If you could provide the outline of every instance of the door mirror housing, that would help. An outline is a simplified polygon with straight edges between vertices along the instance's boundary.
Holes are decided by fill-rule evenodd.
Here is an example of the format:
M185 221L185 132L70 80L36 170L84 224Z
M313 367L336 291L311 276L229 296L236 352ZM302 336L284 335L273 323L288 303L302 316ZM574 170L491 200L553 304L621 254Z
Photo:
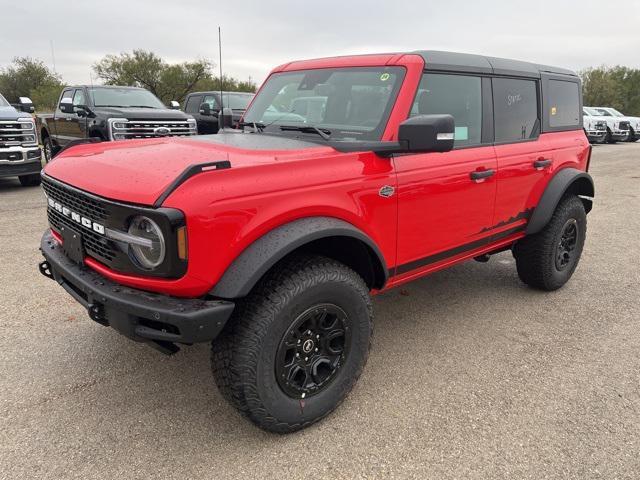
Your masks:
M446 152L452 150L454 145L455 127L455 122L453 116L448 114L431 114L429 115L418 115L410 118L402 122L399 127L398 136L398 140L404 152L412 153L441 152Z
M35 108L30 98L26 97L19 97L19 100L20 110L25 113L33 113L35 112Z
M170 103L170 108L176 110L180 110L180 104L178 101L172 100Z
M59 105L60 110L64 113L70 114L74 113L74 109L72 99L70 98L62 98Z

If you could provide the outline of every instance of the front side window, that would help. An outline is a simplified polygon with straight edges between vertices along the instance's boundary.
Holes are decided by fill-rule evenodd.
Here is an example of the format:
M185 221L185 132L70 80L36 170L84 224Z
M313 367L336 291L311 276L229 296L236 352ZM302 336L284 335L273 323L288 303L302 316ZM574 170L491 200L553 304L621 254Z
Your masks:
M481 144L482 106L481 81L480 77L444 74L426 73L422 77L414 103L411 110L410 116L430 114L449 114L454 117L455 123L454 147L476 145Z
M84 93L82 89L76 89L73 98L73 106L77 106L86 105Z
M210 106L211 110L216 110L214 111L220 110L220 107L216 97L212 95L209 95L205 96L202 103L206 103Z
M266 131L299 136L299 132L288 130L287 127L293 128L316 127L328 132L332 140L379 140L386 126L388 118L403 80L405 71L403 67L346 67L275 73L270 76L251 104L244 117L244 121L263 124Z
M548 84L549 108L549 125L552 127L577 127L580 122L580 95L578 83L558 80L549 80Z
M97 87L90 88L90 94L96 108L97 107L141 108L145 108L162 109L166 108L157 97L147 90L131 88Z
M493 78L493 85L495 139L496 143L513 142L536 138L539 134L540 126L538 109L537 82L533 80L528 80L504 78Z

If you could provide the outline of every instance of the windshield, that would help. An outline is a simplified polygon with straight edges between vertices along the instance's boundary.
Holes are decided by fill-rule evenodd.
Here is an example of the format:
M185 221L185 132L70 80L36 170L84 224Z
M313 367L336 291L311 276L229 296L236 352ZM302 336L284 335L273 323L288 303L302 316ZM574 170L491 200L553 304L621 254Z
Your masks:
M598 112L599 111L595 109L590 107L584 107L583 109L588 115L593 116L602 116L602 114Z
M598 115L605 116L613 116L610 112L604 109L600 108L595 108L597 109L593 109L597 112L594 114Z
M223 93L223 104L224 108L230 108L234 110L245 110L253 98L253 94L231 94Z
M608 108L607 111L609 111L612 115L617 117L621 117L625 116L625 115L615 109L611 108Z
M281 130L280 126L313 127L320 128L329 133L332 140L379 140L386 125L387 120L404 76L404 69L400 67L355 67L353 68L333 68L277 73L270 76L245 114L244 121L248 123L254 122L264 124L264 130L292 135L301 135L297 130Z
M148 91L142 89L122 88L108 88L92 87L89 91L95 107L136 107L160 109L166 108L158 98Z
M9 104L6 100L1 94L0 96L0 106L5 107L5 106L9 106Z

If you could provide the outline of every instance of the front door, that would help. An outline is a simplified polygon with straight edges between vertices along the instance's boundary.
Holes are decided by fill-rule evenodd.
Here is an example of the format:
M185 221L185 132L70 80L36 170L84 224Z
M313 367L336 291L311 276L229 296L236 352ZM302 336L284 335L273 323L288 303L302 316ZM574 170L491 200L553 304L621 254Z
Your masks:
M495 151L492 145L492 132L486 119L492 117L482 97L490 97L489 79L466 75L425 73L419 87L411 115L428 114L452 114L455 120L455 135L454 150L444 153L409 154L396 156L394 160L398 179L398 251L395 275L404 276L426 270L485 245L489 236L488 230L492 224L496 190L496 177L497 165Z

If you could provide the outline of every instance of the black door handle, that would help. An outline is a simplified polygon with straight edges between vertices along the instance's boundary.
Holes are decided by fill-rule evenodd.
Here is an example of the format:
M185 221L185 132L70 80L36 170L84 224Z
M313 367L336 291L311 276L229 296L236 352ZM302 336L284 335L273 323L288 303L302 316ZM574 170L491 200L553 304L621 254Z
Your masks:
M534 161L533 165L535 169L540 169L545 168L551 165L553 160L549 159L540 159L535 161Z
M492 176L496 173L493 169L489 169L487 170L479 171L475 171L470 173L470 178L475 181L480 181Z

